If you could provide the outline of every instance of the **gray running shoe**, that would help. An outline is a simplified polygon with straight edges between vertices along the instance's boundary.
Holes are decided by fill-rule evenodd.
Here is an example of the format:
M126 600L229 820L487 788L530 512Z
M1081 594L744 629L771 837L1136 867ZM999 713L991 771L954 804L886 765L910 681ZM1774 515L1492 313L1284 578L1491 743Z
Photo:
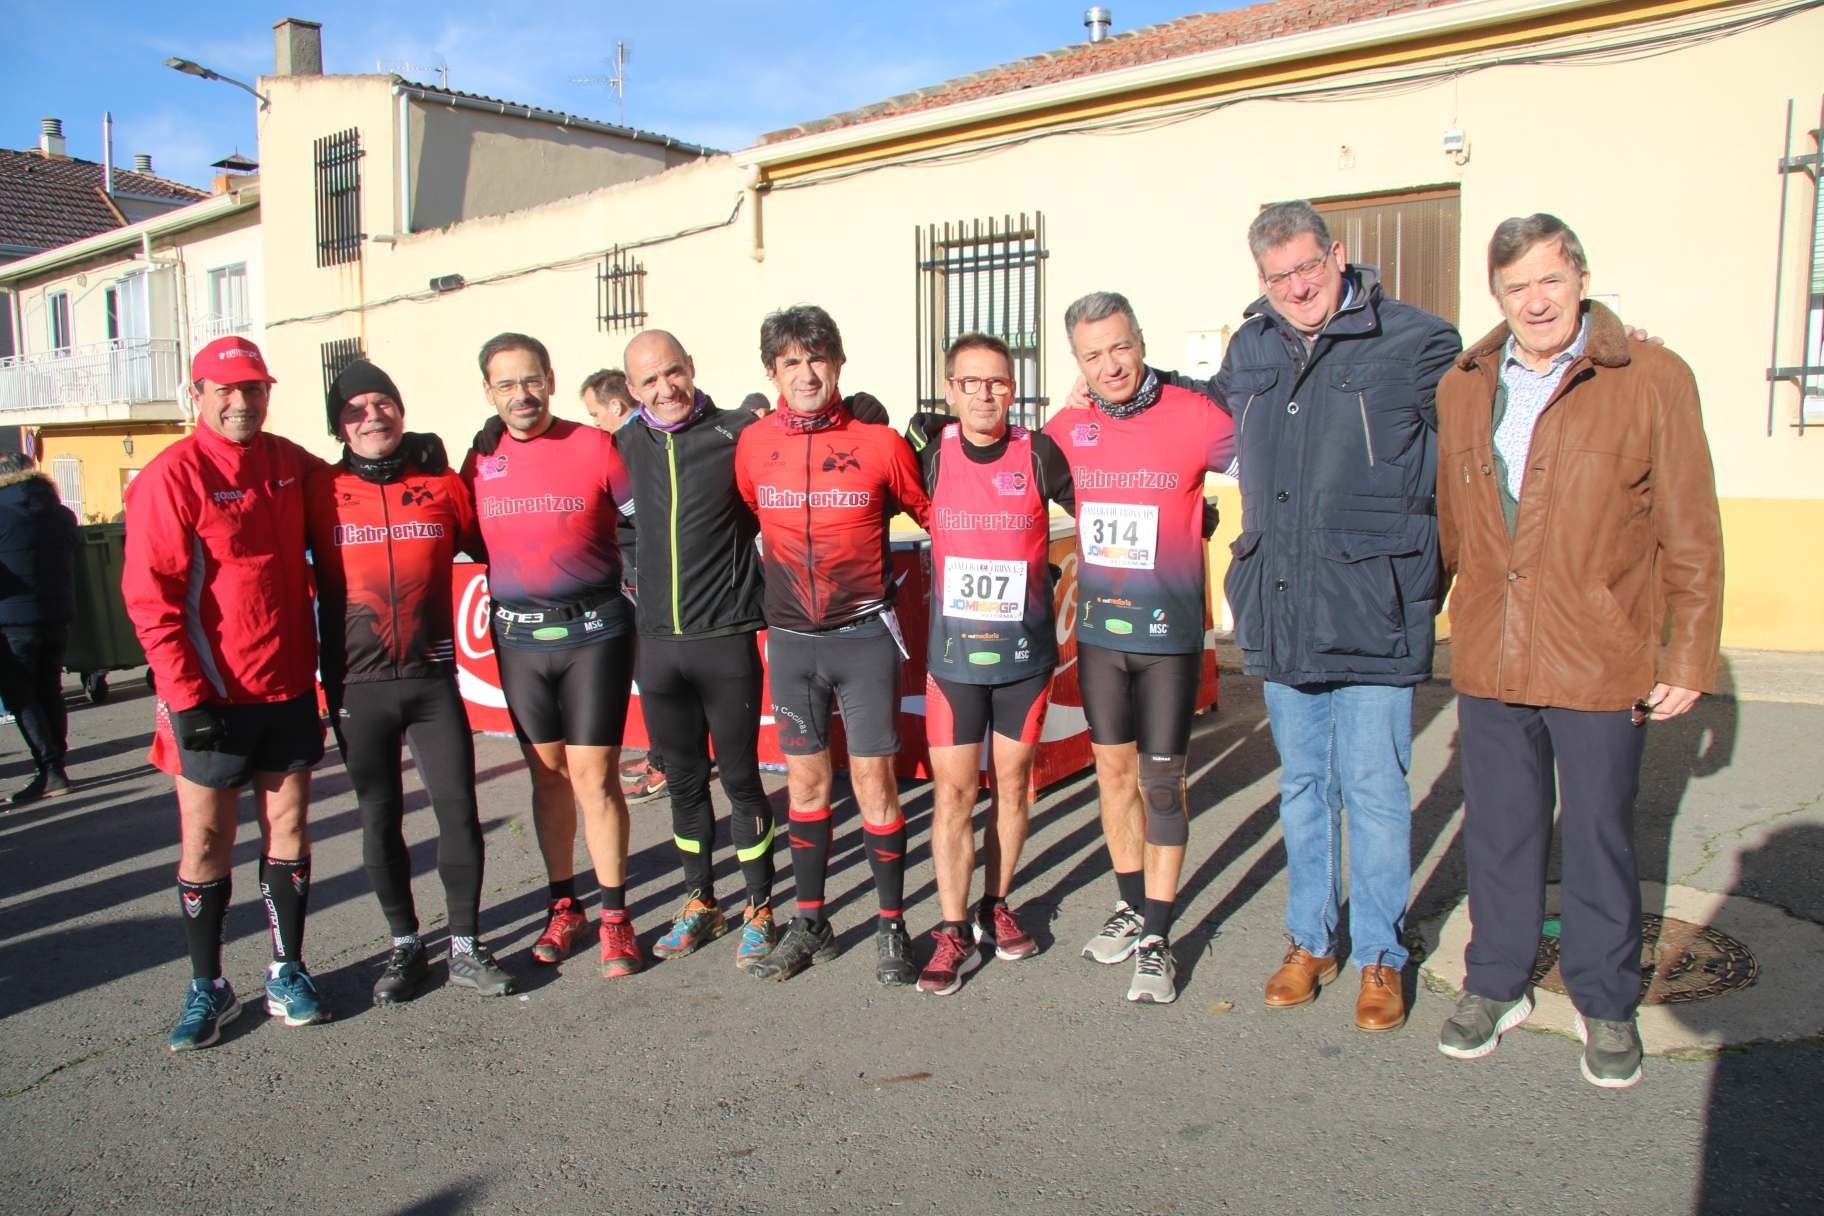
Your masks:
M769 954L753 963L746 972L755 978L779 981L787 980L811 965L832 961L838 954L835 936L829 922L823 922L820 928L812 928L812 922L796 917Z
M1138 912L1124 901L1117 901L1113 912L1107 919L1101 929L1084 947L1082 953L1084 957L1106 965L1117 964L1129 958L1135 952L1143 922Z
M1482 1058L1495 1050L1502 1034L1524 1022L1534 1009L1530 991L1511 1001L1498 1001L1465 991L1459 999L1456 1010L1441 1028L1438 1045L1440 1052L1454 1059L1469 1060Z
M1616 1021L1588 1018L1578 1013L1575 1026L1584 1045L1580 1066L1583 1077L1596 1086L1607 1088L1626 1088L1634 1086L1640 1080L1643 1048L1634 1020Z
M1157 935L1151 935L1139 941L1132 951L1136 963L1134 976L1127 993L1127 1000L1136 1003L1169 1004L1176 1000L1177 993L1175 987L1175 960L1165 939Z
M510 974L500 966L486 945L478 941L471 952L451 953L448 965L449 980L453 984L473 989L483 996L503 996L514 992L514 982Z

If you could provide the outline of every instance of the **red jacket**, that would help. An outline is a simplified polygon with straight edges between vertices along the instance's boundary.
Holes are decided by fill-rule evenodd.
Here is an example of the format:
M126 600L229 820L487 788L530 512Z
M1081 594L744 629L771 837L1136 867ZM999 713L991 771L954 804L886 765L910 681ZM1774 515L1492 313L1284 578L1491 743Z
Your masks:
M742 430L737 446L736 475L738 490L759 519L766 581L765 614L769 625L797 631L822 631L860 620L892 604L888 522L902 508L924 527L930 506L916 461L908 444L888 426L858 422L839 405L835 425L812 432L795 428L789 411L780 411Z
M317 649L305 539L304 481L323 461L288 440L262 433L243 446L203 426L161 453L128 485L125 497L127 527L122 585L126 606L155 678L159 697L173 711L207 702L252 703L284 700L314 691Z
M322 674L325 686L454 674L454 613L451 591L452 562L456 551L475 547L476 516L467 487L454 471L432 476L414 470L386 485L367 481L340 463L317 470L307 481L308 526L317 582Z

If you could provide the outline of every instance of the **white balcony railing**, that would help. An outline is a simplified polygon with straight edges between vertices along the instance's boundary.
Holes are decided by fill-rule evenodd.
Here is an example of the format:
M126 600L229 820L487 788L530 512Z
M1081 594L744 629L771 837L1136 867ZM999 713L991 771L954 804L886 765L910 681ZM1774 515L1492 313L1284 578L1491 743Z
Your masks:
M65 407L179 401L181 383L177 342L169 339L120 339L66 350L0 359L0 412L61 409Z
M250 318L230 315L205 318L192 326L192 349L199 349L211 341L224 336L245 334L251 332L252 324Z

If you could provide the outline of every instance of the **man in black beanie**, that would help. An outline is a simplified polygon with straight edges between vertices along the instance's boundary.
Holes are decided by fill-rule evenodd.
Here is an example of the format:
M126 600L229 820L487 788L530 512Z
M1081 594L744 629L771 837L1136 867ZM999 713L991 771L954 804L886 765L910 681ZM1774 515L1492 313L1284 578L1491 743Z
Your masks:
M514 983L477 937L484 850L477 812L473 741L456 680L451 568L456 551L478 546L474 506L464 482L450 471L438 436L405 432L402 396L385 371L363 359L345 366L326 397L328 428L345 446L342 460L311 475L306 489L309 531L317 575L321 669L336 736L357 796L363 827L363 860L392 933L393 950L373 992L376 1004L401 1002L413 997L429 974L410 885L410 862L403 836L401 741L408 738L438 821L438 872L444 886L450 931L449 981L490 996L511 993Z

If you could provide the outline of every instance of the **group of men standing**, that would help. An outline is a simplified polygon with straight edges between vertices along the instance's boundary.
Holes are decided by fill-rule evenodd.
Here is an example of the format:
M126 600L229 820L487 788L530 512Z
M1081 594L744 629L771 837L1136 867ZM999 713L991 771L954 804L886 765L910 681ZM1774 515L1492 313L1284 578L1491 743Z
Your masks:
M1549 215L1504 223L1490 248L1490 285L1506 321L1467 353L1449 324L1386 295L1304 202L1265 209L1247 234L1264 291L1207 385L1151 368L1134 308L1114 292L1082 296L1063 318L1082 381L1040 432L1012 423L1015 361L997 337L963 334L945 352L947 415L918 414L902 438L841 393L842 336L827 312L804 304L767 316L759 341L776 408L723 410L696 386L693 360L673 333L645 331L626 347L624 385L591 378L593 427L553 416L553 363L536 338L505 332L483 345L478 363L494 412L453 474L435 437L406 433L400 390L372 363L346 368L329 395L329 424L347 450L334 466L262 431L270 376L252 344L228 338L199 351L192 373L200 427L153 463L130 488L128 601L159 682L158 763L176 777L184 846L178 874L195 978L172 1049L206 1046L239 1007L219 965L236 790L253 783L265 842L260 878L274 939L266 1002L292 1025L326 1016L299 953L309 879L308 772L320 754L304 550L316 554L324 688L364 818L364 857L395 943L375 1000L408 1000L427 975L401 832L400 743L408 739L433 799L451 928L450 979L492 994L513 984L476 935L482 852L474 802L474 758L454 683L449 561L461 550L488 559L501 682L528 765L550 903L532 958L560 962L589 928L572 861L579 816L597 881L602 975L624 977L645 963L625 902L628 820L618 756L632 680L668 785L686 898L652 954L682 957L729 931L713 880L712 744L746 896L734 962L753 976L783 980L837 952L823 892L832 834L832 708L838 708L878 906L877 979L948 996L985 958L1026 959L1038 950L1008 902L1027 830L1029 777L1058 655L1048 548L1052 505L1075 517L1079 561L1078 668L1117 900L1084 956L1134 966L1130 1002L1176 999L1170 936L1188 833L1187 761L1205 634L1206 473L1237 473L1244 512L1226 588L1247 673L1261 678L1281 768L1290 948L1264 989L1268 1006L1302 1006L1338 973L1343 812L1350 835L1350 955L1361 976L1355 1025L1385 1031L1404 1023L1412 691L1431 671L1434 620L1452 580L1474 933L1468 989L1439 1039L1446 1055L1475 1058L1527 1015L1557 768L1565 793L1565 974L1585 1026L1584 1075L1605 1086L1638 1079L1639 901L1629 826L1645 721L1684 713L1713 676L1720 623L1720 533L1694 385L1684 365L1587 300L1587 266L1574 234ZM902 511L932 536L926 703L934 785L933 849L941 916L921 966L904 922L906 827L894 775L903 658L887 529ZM795 914L781 933L772 910L774 819L757 770L761 713L772 713L784 755ZM990 782L982 897L970 913L975 806L984 769ZM628 525L640 537L637 581L622 574Z

